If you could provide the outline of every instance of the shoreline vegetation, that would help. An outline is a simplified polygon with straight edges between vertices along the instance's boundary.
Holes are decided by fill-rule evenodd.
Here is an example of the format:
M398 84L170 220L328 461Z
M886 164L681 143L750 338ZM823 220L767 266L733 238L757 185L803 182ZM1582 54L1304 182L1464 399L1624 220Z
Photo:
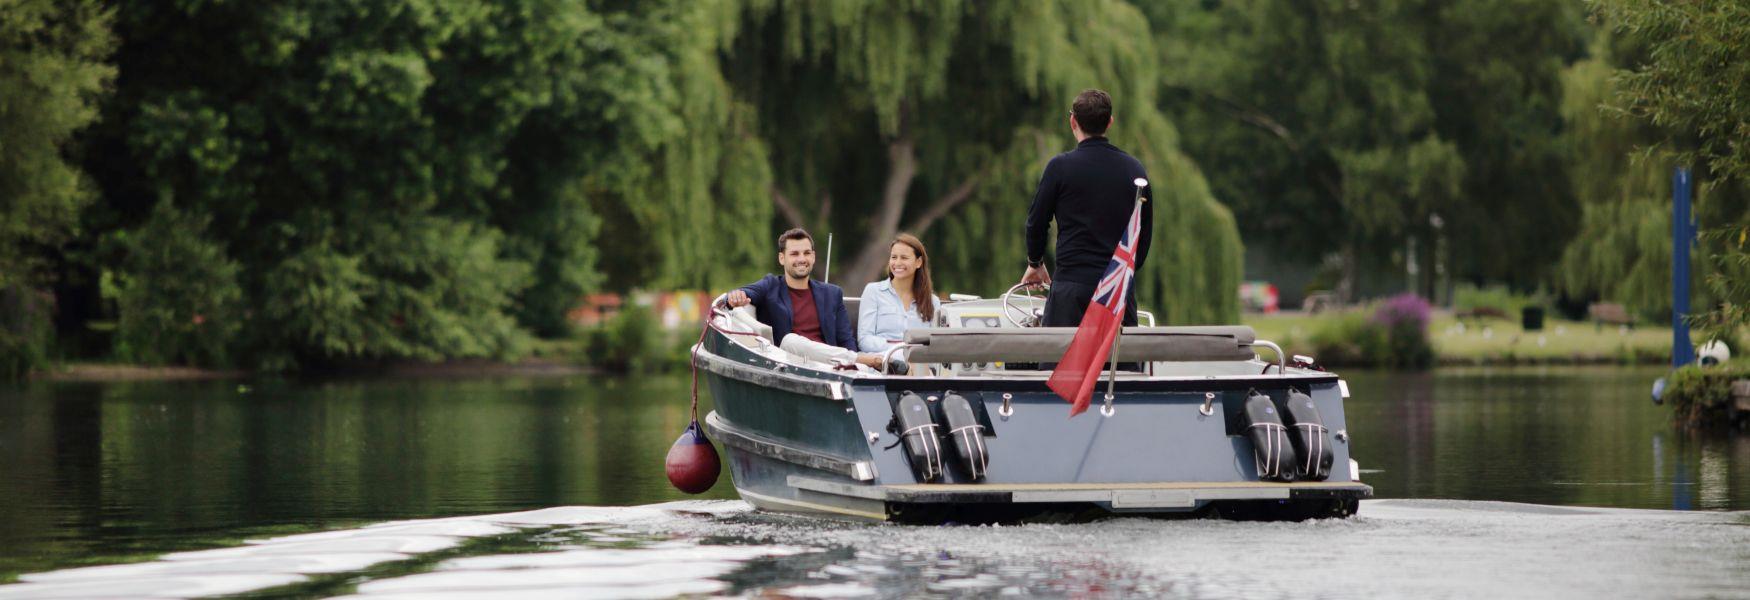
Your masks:
M1432 311L1428 322L1427 337L1432 351L1431 366L1576 365L1631 365L1664 364L1670 362L1671 327L1652 325L1621 326L1557 319L1546 320L1543 330L1526 332L1518 321L1506 319L1460 319L1450 311ZM1341 350L1331 360L1319 353L1327 343L1318 336L1345 317L1341 313L1312 315L1297 312L1272 314L1248 314L1242 321L1256 330L1259 338L1278 342L1290 354L1308 354L1323 364L1335 367L1365 366L1347 358Z
M1240 321L1256 330L1259 338L1278 342L1290 354L1312 355L1320 364L1334 368L1381 367L1409 369L1454 366L1575 365L1640 365L1669 363L1671 335L1670 327L1642 325L1631 327L1551 318L1542 331L1525 332L1518 321L1498 318L1459 318L1451 311L1410 306L1409 311L1427 310L1425 325L1426 356L1404 360L1376 355L1396 350L1411 355L1420 353L1414 341L1392 343L1388 334L1371 343L1368 325L1382 322L1362 308L1313 314L1294 312L1246 314ZM689 328L662 329L646 309L627 309L605 323L567 338L536 340L527 355L513 360L461 359L434 362L394 361L350 364L323 370L319 374L348 376L423 377L567 376L585 374L636 374L686 371L688 350L696 337ZM105 361L69 361L32 375L31 380L71 382L245 379L258 374L250 370L151 365Z

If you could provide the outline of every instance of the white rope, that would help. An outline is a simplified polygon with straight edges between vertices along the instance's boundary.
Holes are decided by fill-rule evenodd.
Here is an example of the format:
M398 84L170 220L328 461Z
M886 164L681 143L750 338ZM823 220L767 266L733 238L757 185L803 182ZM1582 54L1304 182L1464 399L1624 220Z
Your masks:
M968 465L971 469L971 475L974 480L982 477L987 470L987 456L982 433L983 425L973 424L957 428L951 430L951 434L960 434L966 441L966 445L973 455ZM980 434L975 437L969 430L976 430Z
M921 431L926 429L933 430L938 427L934 422L910 428L902 432L902 436L918 433L924 442L924 447L926 463L923 477L926 481L933 479L942 472L940 461L940 449L934 433L925 434Z
M1260 477L1279 477L1281 472L1280 464L1282 448L1277 436L1286 437L1286 429L1283 425L1275 423L1255 423L1247 428L1263 428L1266 433L1266 441L1265 448L1260 452L1255 448L1255 458Z
M1306 474L1314 474L1315 459L1321 454L1324 436L1327 428L1319 424L1311 423L1299 423L1296 427L1305 427L1309 449L1306 466L1301 473Z

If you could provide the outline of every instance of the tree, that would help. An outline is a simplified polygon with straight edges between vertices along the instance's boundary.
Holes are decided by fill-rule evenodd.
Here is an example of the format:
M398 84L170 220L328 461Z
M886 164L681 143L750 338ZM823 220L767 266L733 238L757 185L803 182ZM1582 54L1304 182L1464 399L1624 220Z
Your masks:
M1659 139L1657 128L1625 118L1619 112L1606 109L1617 94L1613 78L1623 50L1612 50L1612 45L1621 45L1621 38L1601 30L1592 45L1592 56L1569 67L1563 76L1564 90L1562 111L1569 128L1567 132L1572 185L1582 209L1578 233L1564 250L1555 284L1567 295L1577 298L1599 298L1620 303L1645 315L1668 314L1670 309L1671 253L1670 165L1676 160L1667 150L1641 155L1636 150Z
M4 18L0 18L0 91L0 160L0 311L8 315L0 321L0 375L15 376L44 363L50 338L49 315L52 305L40 290L52 283L51 260L60 246L76 234L79 213L94 197L90 183L67 158L74 153L73 136L97 118L97 101L107 92L116 70L106 62L115 42L110 30L111 12L94 0L18 0L4 3Z
M1310 264L1333 256L1343 272L1338 291L1353 293L1359 270L1368 263L1402 266L1413 257L1421 265L1418 292L1433 296L1437 253L1453 257L1458 277L1506 279L1530 286L1567 235L1556 223L1574 210L1562 173L1557 75L1566 58L1576 53L1578 21L1572 9L1532 0L1479 0L1435 3L1416 0L1334 1L1233 0L1221 2L1139 1L1155 26L1168 70L1162 104L1186 129L1187 151L1209 172L1217 194L1232 203L1246 239L1278 256Z
M334 360L512 355L522 334L511 319L521 301L537 309L523 315L535 327L550 328L554 298L574 298L593 283L591 218L576 190L590 155L568 136L606 120L593 113L600 91L587 76L602 52L582 42L606 26L600 17L571 2L530 2L503 6L440 0L409 0L372 6L202 3L126 5L116 25L125 40L118 59L125 78L94 140L90 168L105 185L105 208L91 219L95 229L126 232L140 228L151 207L166 204L206 222L221 261L236 261L244 305L255 306L243 345L256 364L279 366ZM138 280L125 258L111 255L100 266ZM159 296L135 304L137 310L173 299ZM531 267L552 274L531 287Z
M1176 130L1153 106L1159 76L1147 23L1121 2L896 3L864 0L829 3L750 2L742 6L738 33L725 53L724 71L733 88L757 109L759 133L771 150L772 198L787 225L837 233L839 248L851 248L835 263L834 279L855 288L878 277L894 232L905 230L929 239L944 289L995 293L1018 281L1024 257L1021 224L1045 159L1071 147L1066 124L1068 103L1080 90L1096 86L1112 93L1118 102L1114 140L1145 162L1156 184L1156 246L1139 286L1140 302L1161 311L1167 321L1221 321L1236 318L1240 247L1228 212L1212 198L1195 166L1176 149Z
M1750 79L1750 9L1737 2L1706 1L1663 3L1640 0L1598 0L1592 3L1597 18L1613 31L1631 39L1643 52L1624 57L1615 76L1616 94L1609 106L1657 129L1657 135L1646 153L1669 155L1671 163L1696 165L1699 182L1698 221L1711 230L1700 247L1702 262L1713 270L1708 278L1715 308L1700 319L1717 335L1730 335L1750 324L1750 285L1743 284L1750 271L1745 239L1750 238L1750 208L1746 208L1750 175L1750 146L1742 143L1750 134L1750 104L1744 103Z

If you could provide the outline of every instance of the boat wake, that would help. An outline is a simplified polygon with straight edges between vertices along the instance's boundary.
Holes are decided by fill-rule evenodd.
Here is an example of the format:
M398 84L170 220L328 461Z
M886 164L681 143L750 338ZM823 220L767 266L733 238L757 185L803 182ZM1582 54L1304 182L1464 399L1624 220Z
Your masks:
M21 576L18 584L0 586L0 598L189 597L234 594L400 598L666 597L721 594L809 598L1010 595L1213 598L1230 597L1746 597L1750 592L1750 514L1586 508L1469 501L1381 500L1364 502L1359 517L1294 523L1115 519L1093 523L1004 526L909 526L852 524L755 512L738 501L690 501L631 507L561 507L524 512L383 523L362 528L253 540L237 547L165 555L152 562L79 568Z

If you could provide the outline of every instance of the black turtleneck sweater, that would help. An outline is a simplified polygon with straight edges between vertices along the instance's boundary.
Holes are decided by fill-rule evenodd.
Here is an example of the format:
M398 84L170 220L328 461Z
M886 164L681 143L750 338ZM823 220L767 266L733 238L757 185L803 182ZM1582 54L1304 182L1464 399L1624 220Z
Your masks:
M1029 262L1041 262L1044 257L1049 226L1054 217L1057 223L1056 264L1052 279L1092 285L1103 275L1131 214L1136 189L1132 180L1148 177L1141 163L1113 145L1105 137L1091 137L1080 142L1076 149L1056 156L1046 166L1026 221L1025 234ZM1153 201L1143 203L1136 262L1139 273L1148 254L1152 232ZM1152 184L1143 190L1143 196L1152 200Z

